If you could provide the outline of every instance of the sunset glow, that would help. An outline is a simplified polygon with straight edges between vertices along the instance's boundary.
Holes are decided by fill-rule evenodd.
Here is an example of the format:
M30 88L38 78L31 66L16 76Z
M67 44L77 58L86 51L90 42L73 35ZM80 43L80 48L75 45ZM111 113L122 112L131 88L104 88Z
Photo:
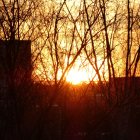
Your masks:
M89 80L89 76L88 72L84 71L85 70L81 70L75 69L73 67L73 70L72 68L66 77L67 82L69 82L75 85L79 84L83 82L88 82Z

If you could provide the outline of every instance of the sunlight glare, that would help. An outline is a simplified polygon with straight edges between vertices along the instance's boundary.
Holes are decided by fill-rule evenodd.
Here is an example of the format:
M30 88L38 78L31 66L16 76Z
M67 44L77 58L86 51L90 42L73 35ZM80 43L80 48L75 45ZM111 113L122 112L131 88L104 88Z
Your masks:
M75 85L79 84L83 82L88 82L89 80L88 72L87 72L83 70L79 70L79 71L73 68L74 69L71 69L66 77L66 81L71 83Z

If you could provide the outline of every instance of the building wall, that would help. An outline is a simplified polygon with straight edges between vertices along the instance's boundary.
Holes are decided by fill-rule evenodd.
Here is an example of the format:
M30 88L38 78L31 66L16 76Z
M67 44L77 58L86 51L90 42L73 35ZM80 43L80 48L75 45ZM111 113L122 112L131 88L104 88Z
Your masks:
M0 83L6 83L2 81L4 81L10 77L11 77L14 82L18 82L15 84L18 84L22 82L26 79L31 79L32 66L31 65L31 41L27 40L16 40L14 41L0 41L0 80L1 78Z

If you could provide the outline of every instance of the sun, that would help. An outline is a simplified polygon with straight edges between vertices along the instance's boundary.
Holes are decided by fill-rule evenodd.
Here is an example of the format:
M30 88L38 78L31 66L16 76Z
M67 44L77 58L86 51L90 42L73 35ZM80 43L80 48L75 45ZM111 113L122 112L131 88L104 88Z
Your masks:
M88 72L87 72L83 70L78 70L73 68L73 69L70 70L66 77L66 81L71 83L75 85L79 84L83 82L88 82L89 80Z

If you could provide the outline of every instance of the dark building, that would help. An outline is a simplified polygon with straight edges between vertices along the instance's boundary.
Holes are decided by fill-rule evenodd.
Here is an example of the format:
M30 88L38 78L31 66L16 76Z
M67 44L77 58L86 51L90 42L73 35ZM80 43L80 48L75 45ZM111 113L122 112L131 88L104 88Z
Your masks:
M0 139L12 139L10 138L13 134L16 138L18 134L17 111L19 106L18 101L18 95L20 95L20 91L21 87L25 87L22 85L29 83L31 80L32 67L31 62L31 41L25 40L12 40L6 41L0 40L0 125Z
M112 78L111 83L111 93L112 97L115 97L116 93L117 95L119 100L124 100L124 99L129 97L132 98L140 95L139 93L140 91L140 77L136 76L138 77L128 77L126 80L126 77L116 77L114 81ZM115 80L115 85L114 83ZM116 83L116 88L115 86Z
M31 41L27 40L20 40L8 41L4 41L0 40L0 80L0 85L4 85L4 87L6 83L8 78L12 78L12 81L16 83L16 85L18 85L22 82L28 79L28 80L31 79L32 68L31 65Z
M18 40L10 41L12 40L6 41L4 41L0 40L0 102L2 102L5 100L6 100L12 96L13 96L12 93L14 89L14 92L23 85L28 82L28 84L31 80L32 67L31 64L31 41L25 40Z

